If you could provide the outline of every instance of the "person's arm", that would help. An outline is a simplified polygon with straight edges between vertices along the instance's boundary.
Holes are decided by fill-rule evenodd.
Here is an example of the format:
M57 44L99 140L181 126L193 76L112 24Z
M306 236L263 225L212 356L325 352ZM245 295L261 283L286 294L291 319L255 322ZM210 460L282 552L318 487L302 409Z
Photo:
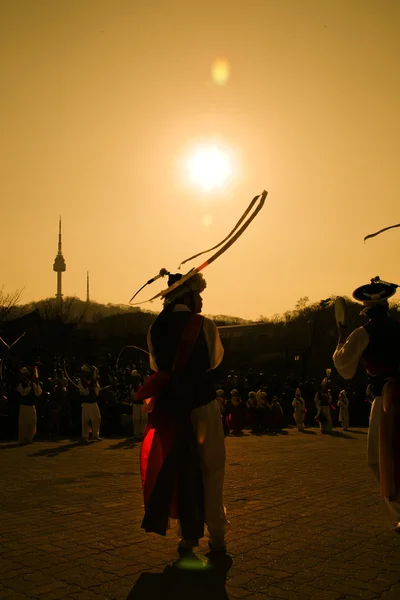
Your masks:
M42 395L42 389L40 385L40 384L33 383L33 389L35 396L39 397L40 396Z
M209 353L210 366L210 370L214 369L218 367L222 361L224 354L224 349L220 337L219 332L214 322L210 319L204 317L203 325L203 329Z
M351 379L355 374L362 355L369 343L369 337L367 331L364 327L359 327L352 332L346 340L345 342L339 341L333 357L333 361L336 368L340 375L345 379Z

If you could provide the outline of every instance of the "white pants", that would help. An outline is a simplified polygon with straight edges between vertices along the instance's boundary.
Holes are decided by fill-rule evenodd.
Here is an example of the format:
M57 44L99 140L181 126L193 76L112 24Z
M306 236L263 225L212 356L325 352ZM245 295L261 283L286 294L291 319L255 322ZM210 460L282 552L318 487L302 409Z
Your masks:
M101 414L97 402L93 403L88 403L82 402L82 439L89 439L89 433L90 429L89 424L89 420L91 423L93 434L93 438L98 438L99 434L101 419Z
M19 432L18 439L19 443L23 444L32 442L36 431L37 420L36 415L36 411L35 406L20 405L19 416Z
M379 485L380 484L379 457L379 431L382 407L382 396L377 396L372 404L370 416L370 422L368 434L367 447L368 463ZM400 522L400 504L396 502L392 502L388 498L384 498L387 504L392 517L395 522Z
M347 407L340 409L340 413L339 415L342 427L342 428L347 429L348 429L349 425L349 412Z
M303 410L299 410L294 412L294 417L298 430L300 431L304 429L304 412Z
M326 420L323 422L325 423L320 423L320 429L321 433L328 433L332 432L332 422L330 406L323 406L319 408L321 415L322 413Z
M142 439L148 422L148 414L143 411L143 404L133 404L133 433L134 437Z
M210 541L215 548L224 546L227 520L223 499L223 488L225 469L225 442L220 410L218 402L215 400L192 411L192 422L198 442L204 490L205 520L208 530Z

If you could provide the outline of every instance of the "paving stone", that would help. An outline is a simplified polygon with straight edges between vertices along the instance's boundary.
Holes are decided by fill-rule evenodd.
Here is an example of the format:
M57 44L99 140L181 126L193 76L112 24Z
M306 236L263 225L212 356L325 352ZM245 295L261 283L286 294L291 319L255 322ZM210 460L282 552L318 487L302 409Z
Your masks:
M231 524L227 535L228 547L235 561L227 576L226 589L229 598L300 600L384 599L400 600L400 537L390 531L391 521L365 460L367 436L352 432L352 440L316 435L309 437L291 429L286 436L246 436L242 438L227 438L227 464L225 499ZM168 532L166 538L148 535L140 528L143 508L138 458L140 447L112 449L122 440L106 440L101 444L59 452L70 444L68 440L36 442L33 446L1 449L0 476L3 483L0 510L0 600L126 600L143 572L162 573L167 563L176 560L176 531ZM340 454L342 468L332 476L332 468ZM200 556L208 552L205 539L198 550Z

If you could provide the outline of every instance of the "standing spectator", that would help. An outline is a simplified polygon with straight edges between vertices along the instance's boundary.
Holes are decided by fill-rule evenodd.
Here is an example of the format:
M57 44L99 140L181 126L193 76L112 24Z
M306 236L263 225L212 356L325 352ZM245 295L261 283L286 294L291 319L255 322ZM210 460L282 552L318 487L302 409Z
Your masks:
M339 415L339 419L341 423L343 431L347 431L349 426L349 400L345 390L342 390L339 395L338 402L337 404L340 410Z
M261 391L256 394L257 402L257 428L258 432L264 433L269 431L271 426L271 408L268 402L267 393L263 391Z
M332 397L328 389L328 379L324 378L321 383L319 392L318 390L314 399L317 410L317 414L315 418L320 426L320 432L323 434L332 432L332 425L331 412L330 407L332 403Z
M23 367L21 370L22 379L17 388L20 399L19 424L19 431L18 438L21 445L32 443L36 430L37 421L35 405L36 401L42 395L42 390L38 380L37 370L30 367Z
M133 403L133 431L134 439L139 440L143 440L144 434L147 426L148 420L148 415L143 409L143 400L138 400L136 397L136 393L141 385L141 378L139 372L136 370L131 371L130 397Z
M271 411L272 431L281 431L285 427L285 423L284 412L282 407L277 396L274 396L272 400Z
M91 365L84 364L81 369L81 376L78 383L78 386L82 401L82 440L86 442L89 440L90 424L92 428L92 436L94 440L101 441L99 430L100 430L101 418L99 407L97 402L100 390L100 385L98 379L98 369Z
M249 424L251 428L251 433L253 434L257 433L258 428L257 419L257 400L255 391L250 391L248 397L246 404L247 412L247 419Z
M231 392L231 403L232 407L231 411L230 420L231 428L234 435L239 435L243 434L243 425L244 427L243 418L243 405L242 400L239 395L239 393L235 388Z
M293 416L295 420L298 431L304 431L305 406L305 401L301 395L301 390L297 387L295 394L292 404L294 408L294 412Z

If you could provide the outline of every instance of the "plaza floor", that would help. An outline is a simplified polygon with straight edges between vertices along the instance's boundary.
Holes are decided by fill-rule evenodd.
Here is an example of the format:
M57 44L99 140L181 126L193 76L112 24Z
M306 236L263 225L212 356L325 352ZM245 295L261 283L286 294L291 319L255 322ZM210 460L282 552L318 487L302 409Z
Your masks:
M223 577L216 569L182 570L168 567L176 558L176 536L174 530L165 538L145 534L140 528L143 511L138 459L140 446L130 440L112 439L86 445L70 440L39 442L23 447L13 443L0 443L0 600L155 600L188 598L265 600L271 598L291 600L317 600L366 599L400 600L400 535L392 532L389 514L366 464L366 429L358 429L341 434L339 430L332 436L321 436L315 428L302 433L290 428L286 434L256 437L226 438L227 456L225 499L229 518L228 551L234 563ZM205 539L197 552L201 557L208 551Z

